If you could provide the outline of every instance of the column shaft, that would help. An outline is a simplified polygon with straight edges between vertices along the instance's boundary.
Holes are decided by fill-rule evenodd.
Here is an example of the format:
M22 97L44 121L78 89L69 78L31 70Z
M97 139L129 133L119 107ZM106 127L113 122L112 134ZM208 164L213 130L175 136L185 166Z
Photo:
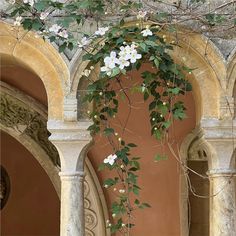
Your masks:
M235 174L219 174L221 173L210 175L211 182L211 195L212 195L211 199L210 210L211 210L210 215L210 236L236 236L236 214L235 191Z
M84 187L83 185L84 177L83 173L79 173L77 172L69 174L64 172L60 172L61 184L61 221L60 236L85 236L84 212L84 202L83 198L84 192L83 194Z

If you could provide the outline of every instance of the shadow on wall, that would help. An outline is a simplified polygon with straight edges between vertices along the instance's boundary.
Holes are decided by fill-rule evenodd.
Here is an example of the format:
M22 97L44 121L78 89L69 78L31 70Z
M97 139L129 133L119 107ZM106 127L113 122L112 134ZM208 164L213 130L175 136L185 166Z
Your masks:
M56 192L51 182L46 173L34 157L19 142L9 135L1 131L1 164L6 170L9 176L11 187L9 197L4 207L1 211L1 236L31 236L35 235L39 236L59 236L59 230L60 208L60 202Z

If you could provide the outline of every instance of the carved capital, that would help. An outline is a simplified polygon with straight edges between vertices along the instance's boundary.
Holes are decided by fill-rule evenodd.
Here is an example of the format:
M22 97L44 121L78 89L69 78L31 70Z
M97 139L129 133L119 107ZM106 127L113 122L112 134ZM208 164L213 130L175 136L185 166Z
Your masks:
M89 131L86 130L90 123L86 122L67 122L52 120L48 120L47 126L51 133L49 139L56 147L59 153L61 162L61 172L75 172L84 170L84 158L92 140Z
M235 133L234 129L236 126L236 120L228 120L208 119L203 119L201 123L204 130L204 137L209 144L210 144L212 151L212 156L210 160L209 161L209 165L210 169L218 170L235 168L235 145L234 145L236 137L236 131Z

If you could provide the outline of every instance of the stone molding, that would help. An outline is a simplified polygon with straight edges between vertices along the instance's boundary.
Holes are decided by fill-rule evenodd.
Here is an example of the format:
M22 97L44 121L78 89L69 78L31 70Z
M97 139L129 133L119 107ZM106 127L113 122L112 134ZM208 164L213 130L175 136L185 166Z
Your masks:
M46 117L42 115L44 113L36 110L31 107L38 103L31 98L29 102L17 98L17 94L21 94L16 90L12 89L4 83L1 83L1 92L2 90L1 99L0 121L3 126L14 129L20 134L24 134L28 136L38 144L46 153L48 155L55 166L60 166L59 156L55 147L47 140L50 134L46 128L46 121L47 121ZM14 92L15 96L11 93Z
M224 177L231 177L229 178L236 176L236 169L212 169L208 171L208 174L209 178Z

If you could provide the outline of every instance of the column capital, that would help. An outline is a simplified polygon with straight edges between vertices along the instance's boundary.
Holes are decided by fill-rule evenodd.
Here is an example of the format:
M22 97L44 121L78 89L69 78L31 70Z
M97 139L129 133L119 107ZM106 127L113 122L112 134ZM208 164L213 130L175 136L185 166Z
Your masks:
M205 139L214 141L213 140L217 141L218 140L223 141L221 140L227 141L227 140L231 141L232 139L236 139L236 132L234 132L234 127L236 127L236 119L218 120L220 119L212 118L203 118L201 121L201 128L205 129L204 130L204 135Z
M236 133L233 128L236 127L236 120L221 120L213 118L209 119L204 118L201 122L201 126L204 131L204 138L207 142L211 148L211 156L209 159L209 168L212 170L229 170L234 168L234 164L235 162L234 158L235 152L235 145Z
M61 166L61 172L66 174L67 173L72 173L75 177L79 172L83 172L84 166L84 160L87 151L91 144L92 138L88 130L87 129L91 123L89 122L72 122L57 120L49 120L47 123L47 127L51 134L49 139L56 147L58 151L60 156Z

